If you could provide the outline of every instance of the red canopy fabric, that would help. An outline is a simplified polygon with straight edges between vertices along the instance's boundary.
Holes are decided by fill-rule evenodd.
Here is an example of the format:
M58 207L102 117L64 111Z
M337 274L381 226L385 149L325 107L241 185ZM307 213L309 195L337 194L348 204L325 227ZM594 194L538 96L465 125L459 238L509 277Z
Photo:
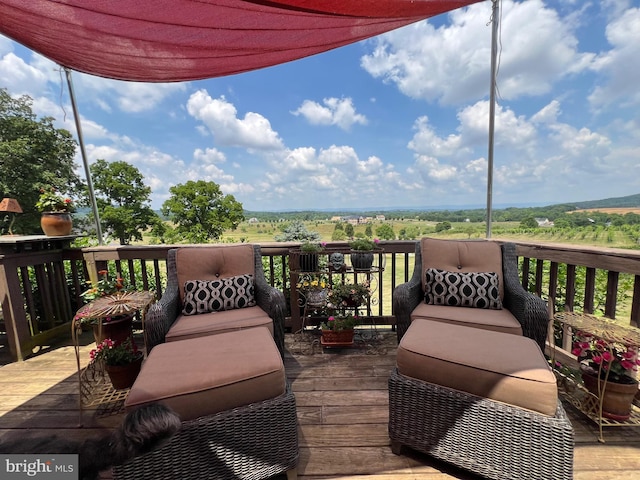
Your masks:
M0 32L61 65L74 70L114 79L151 82L186 81L234 74L282 63L332 49L386 32L423 19L478 2L483 0L145 0L0 0Z

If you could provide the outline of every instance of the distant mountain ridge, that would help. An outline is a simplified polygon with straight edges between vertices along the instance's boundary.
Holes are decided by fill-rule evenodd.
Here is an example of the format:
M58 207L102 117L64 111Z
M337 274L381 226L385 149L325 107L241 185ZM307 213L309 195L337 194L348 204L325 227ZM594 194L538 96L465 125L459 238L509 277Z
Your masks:
M640 194L631 195L622 197L615 197L599 200L588 201L573 203L577 208L582 209L605 208L635 207L640 207Z

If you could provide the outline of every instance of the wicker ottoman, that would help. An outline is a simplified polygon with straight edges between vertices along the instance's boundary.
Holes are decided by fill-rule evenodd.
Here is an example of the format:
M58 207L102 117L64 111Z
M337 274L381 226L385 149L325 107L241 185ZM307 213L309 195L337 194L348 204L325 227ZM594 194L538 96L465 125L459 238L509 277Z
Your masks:
M526 337L425 320L415 320L409 328L398 346L397 365L389 380L389 433L394 453L400 454L403 446L407 446L486 477L498 480L513 479L544 480L571 479L573 475L573 429L557 397L555 378L536 343Z
M114 478L135 480L178 479L263 479L285 472L289 478L295 478L298 455L297 421L295 399L287 384L281 356L268 329L260 327L157 345L150 353L124 405L129 410L150 402L160 402L172 408L181 416L183 423L180 432L159 449L135 459L130 463L114 468Z

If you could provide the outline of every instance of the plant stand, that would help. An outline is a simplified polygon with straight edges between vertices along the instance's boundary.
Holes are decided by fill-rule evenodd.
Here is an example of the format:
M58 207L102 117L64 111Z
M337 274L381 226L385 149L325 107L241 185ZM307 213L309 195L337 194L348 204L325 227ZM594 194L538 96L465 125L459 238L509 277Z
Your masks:
M625 420L618 420L607 418L602 414L603 398L603 391L599 397L589 392L582 383L554 368L554 372L558 381L558 389L560 396L598 425L599 429L599 442L604 443L603 427L640 427L640 408L632 404L630 417ZM570 312L563 312L554 315L554 323L559 324L565 334L571 335L573 330L589 333L595 337L613 343L617 342L629 346L640 347L640 330L629 327L623 327L608 319L586 314L581 314ZM553 347L552 365L555 365L555 341Z

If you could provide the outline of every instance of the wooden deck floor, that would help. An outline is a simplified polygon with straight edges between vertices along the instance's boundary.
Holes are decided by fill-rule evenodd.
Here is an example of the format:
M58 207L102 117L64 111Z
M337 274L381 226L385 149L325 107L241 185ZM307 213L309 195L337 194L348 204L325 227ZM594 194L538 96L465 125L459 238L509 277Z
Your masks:
M420 480L473 479L478 478L417 453L408 456L397 456L391 453L387 431L388 409L387 378L395 363L395 348L391 348L385 355L369 355L358 349L325 352L312 355L298 355L294 344L285 358L286 370L296 396L300 427L300 452L299 477L303 480L337 479L348 480L366 475L368 480ZM57 433L67 438L81 439L104 432L122 421L122 414L100 417L95 410L85 411L80 427L75 354L69 343L52 347L24 362L3 364L0 368L0 442L10 438ZM575 480L640 479L640 428L610 428L605 430L606 444L597 442L597 426L567 405L575 430ZM82 348L85 360L90 347L89 339Z

